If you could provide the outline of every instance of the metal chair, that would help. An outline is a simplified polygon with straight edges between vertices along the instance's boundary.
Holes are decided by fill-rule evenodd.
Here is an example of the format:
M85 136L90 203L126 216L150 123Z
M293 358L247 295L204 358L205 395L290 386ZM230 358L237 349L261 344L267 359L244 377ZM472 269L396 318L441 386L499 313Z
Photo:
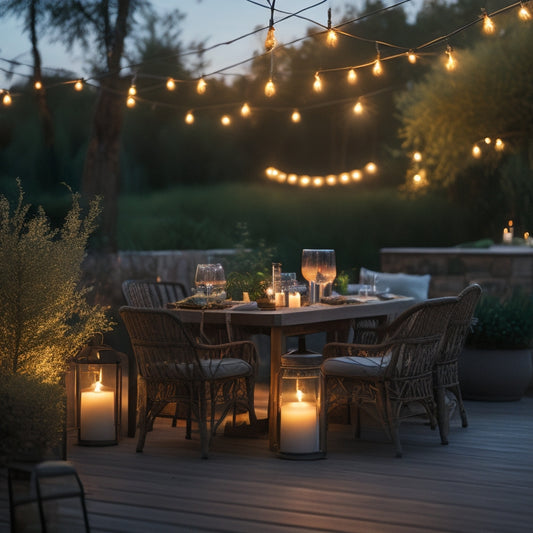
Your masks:
M475 309L482 292L481 287L477 284L471 284L460 293L451 315L441 348L434 367L434 392L437 409L437 415L440 435L442 444L448 444L449 421L450 417L446 405L446 391L453 393L456 399L463 427L467 427L468 423L466 411L463 402L460 388L458 372L458 358L464 346L474 314Z
M139 372L139 436L136 451L142 452L148 430L152 430L154 420L166 405L173 402L184 402L188 408L186 438L191 438L191 418L195 418L199 425L202 458L207 458L210 440L225 417L232 411L234 426L237 412L247 411L251 426L257 422L254 407L254 387L258 361L255 345L249 341L239 341L215 345L201 344L197 342L175 312L160 309L137 308L124 306L119 311L129 334ZM207 428L208 418L210 422L210 432Z
M324 348L322 370L326 387L326 405L328 411L340 405L349 404L354 405L356 413L355 428L356 436L360 436L360 408L364 410L377 419L393 442L395 447L396 456L401 457L402 451L399 435L399 426L403 418L411 415L404 408L414 404L420 404L429 418L432 429L436 428L437 422L436 408L433 391L433 370L456 298L446 297L428 300L415 305L402 313L386 328L382 328L381 343L375 344L328 343Z

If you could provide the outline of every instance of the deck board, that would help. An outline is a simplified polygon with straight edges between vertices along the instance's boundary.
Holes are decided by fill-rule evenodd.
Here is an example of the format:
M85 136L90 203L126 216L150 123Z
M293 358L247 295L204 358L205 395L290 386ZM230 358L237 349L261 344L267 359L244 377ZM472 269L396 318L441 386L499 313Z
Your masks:
M520 533L533 531L533 394L517 402L466 402L470 425L461 429L458 417L452 420L448 446L441 446L438 434L421 421L401 424L404 458L395 459L392 444L383 439L354 440L349 427L337 424L330 427L327 459L316 461L288 461L279 459L269 450L267 437L239 438L217 435L212 444L209 460L200 460L198 435L190 441L184 440L184 427L172 428L169 421L161 418L148 436L143 454L135 453L135 439L122 439L118 446L95 448L70 445L68 458L74 463L84 484L93 533L206 531L213 532L367 532L400 533L418 531ZM9 519L4 469L0 499L0 531L7 531ZM263 396L258 403L260 410L265 404ZM257 394L265 394L260 386Z

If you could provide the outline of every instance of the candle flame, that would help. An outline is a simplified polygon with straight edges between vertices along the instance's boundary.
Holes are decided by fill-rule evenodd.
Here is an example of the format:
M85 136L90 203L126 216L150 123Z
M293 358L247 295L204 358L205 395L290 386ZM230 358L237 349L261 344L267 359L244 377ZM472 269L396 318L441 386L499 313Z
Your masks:
M297 393L296 393L298 401L301 402L303 398L303 392L301 390L297 390Z
M102 385L101 381L97 381L96 383L95 381L94 391L97 392L101 392L102 390Z

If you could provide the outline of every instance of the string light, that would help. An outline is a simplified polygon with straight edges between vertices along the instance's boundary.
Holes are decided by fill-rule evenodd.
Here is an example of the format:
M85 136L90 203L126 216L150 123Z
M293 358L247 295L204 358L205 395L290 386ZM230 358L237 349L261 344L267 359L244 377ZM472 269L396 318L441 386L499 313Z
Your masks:
M221 118L221 124L224 126L228 126L231 124L231 120L230 116L226 115L223 115Z
M485 34L493 34L495 30L495 26L492 20L489 16L487 12L483 9L483 30Z
M2 98L2 102L5 107L10 106L12 103L12 98L9 92L7 91L5 91L3 96Z
M79 92L80 91L82 91L83 87L83 81L82 79L78 79L75 83L74 85L74 89Z
M274 96L276 92L276 88L274 83L272 79L269 79L265 86L264 92L266 96L270 98Z
M131 96L135 96L137 93L136 87L134 83L132 83L129 88L128 91L128 95Z
M301 116L298 110L294 110L291 115L291 119L293 123L299 123L301 119Z
M318 93L322 91L322 82L318 72L314 74L314 77L313 90Z
M40 80L36 80L34 83L34 89L38 91L42 89L43 86L41 81Z
M380 53L379 48L377 43L376 42L377 57L374 64L373 68L373 72L374 76L381 76L382 72L383 72L380 57Z
M485 144L487 144L487 145L491 144L492 141L490 137L485 137L484 140Z
M275 29L273 23L269 28L267 34L267 36L265 40L265 52L269 52L276 46L277 42L275 36Z
M448 71L452 71L455 70L456 66L456 60L455 60L453 48L449 45L447 45L446 53L448 57L448 59L446 63L446 67Z
M334 29L332 29L331 24L331 8L329 8L328 11L328 28L326 40L328 46L333 47L335 47L337 43L337 35Z
M410 50L407 54L408 61L412 64L415 64L417 60L417 57L413 50Z
M247 117L251 114L251 110L249 105L247 104L249 103L244 103L240 110L241 116L246 117Z
M359 115L360 113L361 115L364 109L362 104L361 101L357 101L353 108L354 113Z
M185 122L190 125L194 123L195 119L194 114L191 112L193 111L188 111L185 117Z
M171 91L175 90L176 84L175 85L175 80L172 78L168 78L166 84L166 86L167 90Z
M375 174L377 171L377 167L375 163L371 162L370 162L365 165L365 169L368 173L373 174Z
M481 156L481 149L477 144L473 146L472 150L472 154L474 158L480 158Z
M300 175L293 173L288 174L277 169L271 166L266 169L265 173L268 178L279 183L286 183L292 185L299 185L303 187L307 187L311 185L318 188L324 185L333 186L338 184L345 185L355 182L359 182L363 177L363 173L360 169L355 169L351 171L338 174L329 174L325 176L316 175L312 177L306 174ZM373 174L377 172L377 167L374 162L369 162L365 167L366 173Z
M505 145L502 139L498 138L495 141L495 149L498 151L502 151L505 147Z
M414 152L412 157L413 161L417 162L421 162L422 160L422 154L420 152L416 151L417 152Z
M198 80L196 89L198 94L201 95L205 94L207 88L207 84L203 77L202 77Z
M521 20L526 21L530 20L532 17L531 13L527 7L523 2L520 2L520 8L518 12L518 15Z
M136 105L136 101L133 95L130 94L127 99L126 104L128 108L132 108Z
M347 77L348 82L351 84L355 84L357 80L357 74L355 70L356 69L351 68L348 72Z

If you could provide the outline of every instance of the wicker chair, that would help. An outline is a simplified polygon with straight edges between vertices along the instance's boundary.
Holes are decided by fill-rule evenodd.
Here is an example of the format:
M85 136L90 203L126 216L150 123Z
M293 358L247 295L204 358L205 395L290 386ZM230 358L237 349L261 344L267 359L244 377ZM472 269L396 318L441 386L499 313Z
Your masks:
M166 304L170 302L175 302L184 299L188 294L186 287L180 282L143 280L125 280L122 284L122 292L128 306L154 308L165 308Z
M441 349L434 368L434 389L439 429L442 444L448 444L449 420L449 415L445 400L446 391L450 391L455 395L463 427L467 427L468 423L466 411L464 406L460 389L458 373L458 358L464 346L472 320L477 303L481 295L482 289L478 284L471 284L459 294L451 316Z
M138 453L143 450L147 432L152 430L154 419L169 402L186 402L190 415L187 421L186 438L191 438L191 415L199 424L202 458L207 458L210 439L226 416L233 410L233 424L238 408L245 408L248 413L251 426L257 422L254 407L254 385L258 362L255 345L247 340L218 345L206 345L197 343L175 312L159 309L136 308L124 306L119 311L129 334L138 368L139 398L138 402L139 424ZM208 419L211 423L208 432Z
M322 370L326 387L326 404L327 412L342 404L351 404L355 409L355 434L360 437L360 409L364 410L377 419L393 442L395 447L396 456L401 457L402 451L399 435L399 425L403 418L413 414L405 409L413 404L422 405L433 429L437 426L436 409L433 391L433 369L453 307L458 299L452 297L433 299L414 305L402 313L387 327L381 328L380 344L329 343L324 348Z

